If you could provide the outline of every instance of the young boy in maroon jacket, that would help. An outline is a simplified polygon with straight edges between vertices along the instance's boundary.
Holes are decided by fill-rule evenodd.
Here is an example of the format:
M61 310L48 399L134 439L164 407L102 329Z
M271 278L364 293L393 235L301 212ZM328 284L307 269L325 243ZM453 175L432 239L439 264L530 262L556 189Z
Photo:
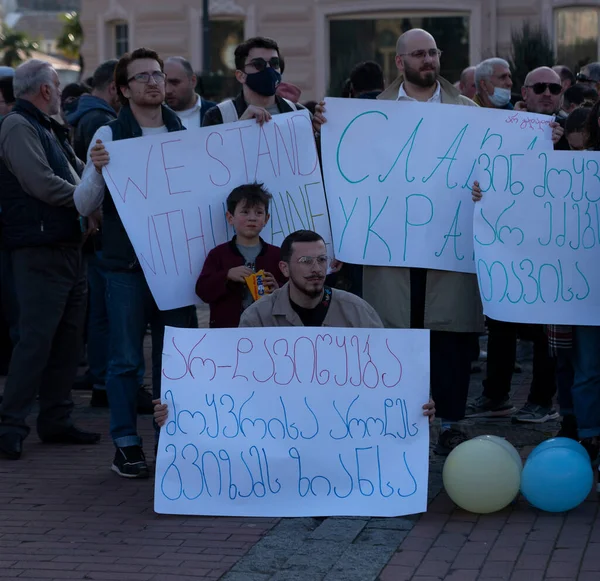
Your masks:
M238 327L242 311L255 301L245 279L257 271L264 270L263 285L271 292L287 281L279 269L280 249L263 241L259 236L269 219L269 203L272 196L262 184L254 183L237 186L228 196L226 218L236 233L231 241L217 246L209 252L196 285L196 294L210 306L210 328Z

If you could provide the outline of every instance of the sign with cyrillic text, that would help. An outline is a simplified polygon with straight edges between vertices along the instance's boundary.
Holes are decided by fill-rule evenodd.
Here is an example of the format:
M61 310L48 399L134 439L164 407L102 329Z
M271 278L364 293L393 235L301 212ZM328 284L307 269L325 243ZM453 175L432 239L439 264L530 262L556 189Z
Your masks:
M161 429L155 481L155 509L157 513L178 514L282 517L345 515L376 516L398 516L426 511L429 455L429 426L421 407L429 398L429 333L423 330L302 328L166 329L163 354L162 401L169 405L168 421Z
M385 266L405 266L474 273L472 230L473 207L470 194L477 167L492 174L507 172L526 151L552 150L550 117L519 112L453 105L398 101L381 101L354 99L327 99L325 116L327 120L322 129L322 162L336 258L351 263Z
M600 325L600 152L558 152L527 153L513 163L511 172L495 173L494 180L484 172L478 172L484 199L475 205L474 226L474 242L479 286L485 314L500 321L570 325Z
M273 196L269 210L272 217L260 236L267 242L279 246L288 234L300 229L316 230L331 250L331 235L318 157L310 119L306 110L275 116L261 127L255 120L107 143L112 160L104 170L104 177L158 307L165 310L199 303L194 288L208 252L214 247L231 239L234 233L226 218L226 198L235 186L261 181Z

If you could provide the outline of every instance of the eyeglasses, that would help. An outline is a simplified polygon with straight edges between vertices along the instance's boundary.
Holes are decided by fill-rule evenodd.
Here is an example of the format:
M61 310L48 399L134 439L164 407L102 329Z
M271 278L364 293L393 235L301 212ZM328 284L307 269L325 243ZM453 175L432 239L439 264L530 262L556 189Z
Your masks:
M149 84L151 77L156 84L161 84L165 82L166 76L164 72L158 71L151 72L153 73L145 72L139 73L127 79L128 84L133 81L136 81L143 84Z
M427 50L421 49L423 50L416 50L409 53L400 54L397 56L409 56L416 59L423 59L427 56L434 58L439 58L442 54L442 50L432 48Z
M541 83L535 83L532 85L526 85L527 88L532 88L536 95L540 95L544 93L548 89L552 95L556 95L560 94L562 90L562 86L557 83L545 83L539 82Z
M579 72L576 76L576 80L577 82L588 83L594 83L594 85L597 81Z
M307 266L313 266L316 262L319 267L323 267L327 265L329 261L329 259L326 255L322 255L317 257L306 256L302 256L298 258L297 263Z
M281 62L279 57L273 57L267 61L263 58L259 57L251 60L243 66L245 67L252 66L259 72L260 72L266 69L268 64L271 68L279 70L281 67Z

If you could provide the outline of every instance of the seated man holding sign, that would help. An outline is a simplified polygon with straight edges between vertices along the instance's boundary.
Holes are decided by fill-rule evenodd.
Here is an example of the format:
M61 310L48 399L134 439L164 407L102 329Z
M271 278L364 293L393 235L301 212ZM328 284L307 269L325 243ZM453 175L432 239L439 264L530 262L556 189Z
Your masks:
M383 328L381 320L373 308L362 299L348 292L324 286L328 263L327 250L323 238L314 231L300 230L289 235L282 243L280 269L289 281L281 288L255 302L243 312L239 327L264 327L317 326L351 328ZM155 419L160 427L166 423L168 412L168 405L155 400ZM435 404L431 400L423 405L424 415L429 417L431 423L435 415Z

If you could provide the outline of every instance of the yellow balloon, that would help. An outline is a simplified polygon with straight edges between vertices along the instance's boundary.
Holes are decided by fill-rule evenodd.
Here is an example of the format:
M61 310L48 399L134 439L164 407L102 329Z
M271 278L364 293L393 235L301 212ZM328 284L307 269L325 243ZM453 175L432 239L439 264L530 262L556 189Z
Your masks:
M501 446L509 452L514 459L521 473L523 466L523 462L518 451L509 441L504 438L498 436L490 435L482 435L475 438L476 439L484 439L489 440L496 443Z
M511 454L507 449L488 439L472 439L461 444L452 451L446 460L443 470L443 483L448 494L455 504L467 511L479 514L485 514L499 511L512 502L519 492L520 486L520 470Z

